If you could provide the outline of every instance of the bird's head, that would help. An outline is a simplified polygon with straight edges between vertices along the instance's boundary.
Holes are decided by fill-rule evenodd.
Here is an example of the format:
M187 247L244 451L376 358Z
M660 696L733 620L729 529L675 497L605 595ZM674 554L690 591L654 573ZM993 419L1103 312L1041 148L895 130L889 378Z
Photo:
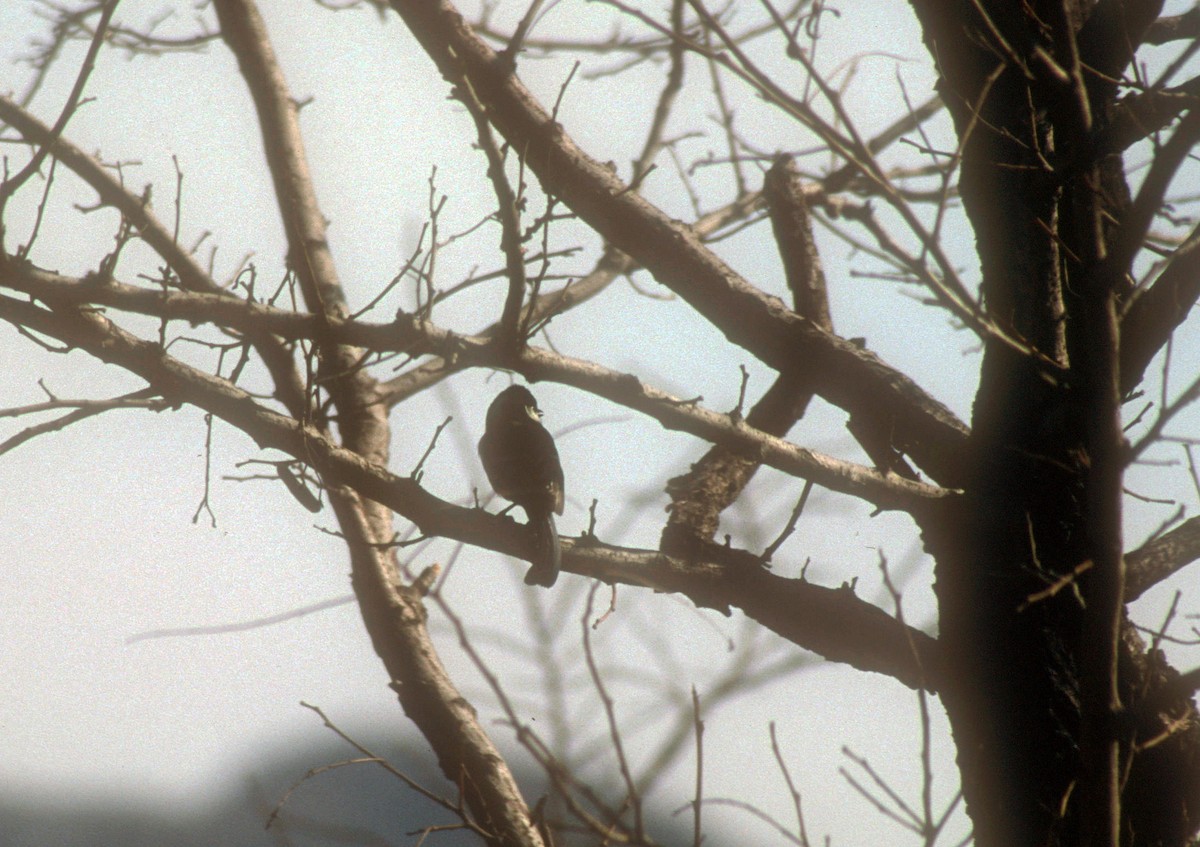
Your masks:
M487 413L487 424L488 428L521 422L528 419L540 422L542 414L533 395L525 386L513 385L501 392L493 401Z

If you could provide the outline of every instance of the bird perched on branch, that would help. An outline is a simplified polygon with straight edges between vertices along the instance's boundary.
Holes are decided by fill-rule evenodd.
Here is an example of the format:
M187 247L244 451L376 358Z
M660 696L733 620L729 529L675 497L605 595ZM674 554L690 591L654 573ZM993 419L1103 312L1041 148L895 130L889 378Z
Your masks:
M561 550L553 516L562 514L564 506L564 477L557 450L552 437L541 423L542 413L530 391L523 386L513 385L503 391L494 399L487 412L485 432L477 447L488 479L496 493L522 507L534 536L536 551L525 579L526 584L550 587L555 583L560 569Z

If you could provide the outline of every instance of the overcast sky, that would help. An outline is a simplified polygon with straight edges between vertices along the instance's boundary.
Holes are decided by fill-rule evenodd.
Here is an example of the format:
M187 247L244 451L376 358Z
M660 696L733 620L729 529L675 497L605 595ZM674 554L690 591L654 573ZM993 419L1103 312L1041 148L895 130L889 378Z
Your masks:
M312 702L349 728L413 738L352 603L253 631L128 642L149 630L253 621L348 595L348 566L342 544L312 527L334 528L332 518L303 511L276 483L229 483L239 461L263 456L248 439L219 422L212 430L211 505L217 521L192 521L204 492L206 427L198 411L116 412L34 440L0 458L0 484L9 505L0 514L0 791L126 799L134 792L182 804L202 802L226 774L247 772L265 752L328 733L298 701ZM339 271L355 307L365 304L405 260L427 215L430 173L447 199L442 231L462 230L488 212L484 157L468 145L469 123L428 60L396 21L362 11L335 14L295 0L264 0L261 4L293 93L303 100L302 128ZM197 53L133 59L105 50L66 137L109 162L122 161L129 186L151 184L158 215L171 221L176 159L183 174L181 241L195 243L223 280L250 254L267 286L282 272L284 247L249 100L226 49L218 42ZM836 843L864 843L896 833L838 778L842 744L878 763L894 783L917 791L916 697L892 680L822 665L793 674L706 717L706 782L712 795L752 800L786 821L791 809L771 757L767 723L773 720L806 800L810 835L830 833ZM559 438L569 493L562 533L584 531L593 497L602 539L654 547L663 518L661 480L684 471L704 447L565 387L534 386L552 432L590 423ZM769 374L692 317L679 301L652 299L621 283L594 307L554 323L553 337L570 355L591 358L722 410L736 403L740 363L752 368L752 396L769 385ZM663 649L673 650L670 688L701 692L730 668L729 640L743 647L754 630L678 599L624 588L614 618L594 633L600 656L627 697L621 706L640 750L652 750L662 704L635 697L638 672L662 673ZM538 608L562 635L558 660L574 663L587 582L567 574L552 594L524 588L519 564L468 550L456 560L445 593L485 652L537 716L539 668L530 619ZM894 288L849 279L845 246L822 235L838 332L860 337L968 419L977 360L971 340ZM904 597L909 621L933 626L929 571L908 520L818 490L796 534L776 556L778 572L794 576L809 558L808 578L829 586L858 578L860 595L882 603L877 567L880 551L909 579ZM488 488L473 453L487 403L507 379L470 372L396 412L393 467L411 469L446 416L455 418L426 469L425 484L439 496L464 502ZM918 103L931 93L929 63L904 3L891 3L831 31L824 66L832 69L858 49L881 52L862 64L846 101L879 128L901 112L898 77ZM651 67L630 77L577 83L564 100L560 121L595 158L626 164L638 148L657 83ZM61 397L108 397L141 385L78 354L47 354L0 325L1 408L43 400L38 378ZM95 199L62 169L32 260L65 273L85 273L111 248L115 216L71 210ZM17 61L45 31L35 2L0 3L0 88L23 93L32 73ZM442 656L504 750L515 748L480 678L435 613ZM819 403L791 438L806 446L858 459L840 415ZM721 244L722 255L757 284L782 294L777 258L748 235ZM123 0L117 19L132 27L174 10L163 31L181 33L214 16L186 2ZM1136 470L1130 486L1195 507L1196 495L1176 452L1174 467ZM607 33L609 16L581 0L565 0L546 13L545 32ZM768 526L778 529L799 494L800 483L765 471L753 489ZM80 49L68 52L31 106L44 121L53 122L77 71ZM492 321L498 288L437 314L443 325L471 332ZM440 260L443 281L500 266L494 232L491 251L447 250ZM554 99L570 62L529 61L520 70L540 97ZM672 809L690 798L693 760L685 753L661 794L662 808ZM9 209L8 250L26 239L37 191L27 191ZM934 700L940 799L955 790L952 753ZM687 198L664 176L647 182L647 195L681 218L690 216ZM1129 544L1150 532L1174 507L1132 504ZM768 147L796 146L773 117L746 103L745 121L760 121ZM1155 624L1172 591L1164 585L1138 607L1146 623ZM968 235L951 230L951 248L975 280ZM211 353L180 343L172 352L213 368ZM418 564L449 561L455 549L446 542L427 550ZM1175 353L1181 369L1198 361L1194 345L1181 342ZM566 267L585 273L597 245L582 240L588 250ZM155 265L134 252L121 266L129 274ZM582 719L596 712L586 686L575 703ZM29 424L0 420L0 440ZM764 656L789 652L762 635ZM708 115L712 104L698 101L685 106ZM503 639L523 645L514 657Z

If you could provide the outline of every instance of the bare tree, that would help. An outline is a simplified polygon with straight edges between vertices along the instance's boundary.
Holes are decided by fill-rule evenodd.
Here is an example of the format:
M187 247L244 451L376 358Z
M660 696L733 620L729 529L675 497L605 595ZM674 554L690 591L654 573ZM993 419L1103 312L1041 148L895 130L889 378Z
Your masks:
M450 805L486 844L539 845L579 827L606 843L654 844L641 801L655 770L635 776L583 623L586 659L619 761L614 802L589 785L510 706L502 678L488 677L518 739L547 771L556 807L531 809L500 752L444 668L427 631L430 602L442 605L436 570L407 552L415 540L440 538L528 560L534 538L517 520L439 498L422 485L421 465L406 476L388 468L392 411L473 370L500 370L572 387L708 444L692 468L660 483L671 499L658 550L631 549L587 533L563 540L563 570L612 584L684 596L698 606L739 614L793 648L764 668L783 674L809 655L886 675L942 701L952 728L966 809L980 845L1185 845L1200 827L1200 725L1192 698L1200 673L1175 671L1161 651L1166 625L1147 644L1126 612L1130 601L1200 556L1196 519L1170 522L1134 550L1123 538L1126 469L1153 450L1176 444L1172 423L1200 392L1200 377L1170 394L1171 343L1200 293L1196 241L1183 184L1200 127L1194 59L1199 11L1164 18L1161 2L912 3L937 80L937 97L918 103L898 84L884 124L847 106L857 62L825 55L839 12L823 2L722 4L675 0L664 11L604 0L613 27L604 38L559 33L538 0L507 24L495 7L461 11L447 0L374 0L380 15L398 15L442 76L454 106L470 117L474 135L451 140L480 150L494 209L474 235L499 244L496 267L444 287L433 266L453 240L438 232L440 205L431 194L426 233L390 285L351 305L327 239L292 95L253 0L212 0L195 32L169 36L115 19L116 0L48 8L53 26L23 97L0 99L0 118L25 151L0 185L4 243L0 315L34 343L81 351L145 380L145 389L109 401L50 401L14 412L70 411L8 439L3 448L112 408L195 406L286 457L267 466L305 507L330 506L352 563L354 595L400 702L463 797ZM68 139L98 50L156 53L207 48L232 52L250 93L288 247L285 279L267 287L247 267L232 286L216 279L144 195ZM718 335L771 370L774 382L757 396L746 378L731 413L540 342L552 320L568 326L617 281L649 275ZM907 517L934 564L937 636L906 623L887 569L891 606L769 569L815 486ZM979 358L948 349L941 357L976 387L971 425L859 340L838 335L819 246L837 238L851 247L849 270L922 298L932 327L952 323ZM537 98L523 81L541 56L576 58L594 80L657 79L655 106L645 115L596 109L596 119L640 128L640 150L627 169L586 154L559 110L573 97L574 69L549 98ZM36 265L36 239L56 170L66 168L121 216L114 247L89 274L63 275ZM732 509L763 465L806 484L760 551L717 538L722 525L771 522ZM788 302L736 272L717 242L746 230L779 253ZM837 409L860 449L830 456L787 439L815 398ZM89 44L72 93L52 122L35 116L28 103L68 43ZM439 316L493 281L505 289L485 328L451 328ZM171 349L182 322L209 329L222 358L215 370ZM681 708L663 760L703 740L700 702ZM933 844L946 819L925 806L897 819ZM1151 365L1165 350L1160 401L1137 405ZM368 311L402 288L410 298L391 321L371 320ZM760 138L742 112L752 104L785 128ZM680 207L664 210L642 194L661 175ZM977 255L965 267L949 233L969 226ZM684 125L686 98L705 97L713 120ZM157 257L135 270L122 251L140 241ZM573 241L584 242L595 265L576 274ZM11 200L42 196L31 215L13 215ZM702 773L694 801L696 845L702 837ZM923 329L883 327L920 346ZM656 349L646 341L638 364L652 370ZM467 646L471 628L443 606ZM792 840L808 843L801 814Z

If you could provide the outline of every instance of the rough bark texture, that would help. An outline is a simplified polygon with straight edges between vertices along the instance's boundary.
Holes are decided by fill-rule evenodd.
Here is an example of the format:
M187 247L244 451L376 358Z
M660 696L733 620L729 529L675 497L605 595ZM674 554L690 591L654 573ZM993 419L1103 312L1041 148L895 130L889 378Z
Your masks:
M738 498L760 464L752 458L740 455L717 445L694 464L688 473L669 481L666 490L672 497L669 520L663 533L662 550L687 556L704 547L717 533L720 513ZM833 333L825 278L813 238L811 220L795 166L788 158L781 156L767 174L763 189L796 313L813 321L820 329ZM786 374L781 374L746 416L746 423L755 429L782 437L803 415L814 394L808 368L801 366Z
M426 738L448 780L460 786L465 804L487 843L496 847L540 847L543 843L509 767L478 721L474 709L455 687L439 658L426 627L426 613L417 587L401 584L393 549L385 546L394 536L391 509L337 483L326 488L350 553L352 582L372 644L386 667L404 711ZM363 350L337 343L328 332L329 321L347 317L346 301L326 237L326 227L312 185L296 114L297 108L276 61L264 23L253 0L215 0L223 37L236 57L257 109L264 147L289 245L288 264L298 279L308 310L317 317L318 375L336 410L339 436L345 449L376 465L387 467L390 449L390 428L376 382L360 364Z
M1128 716L1162 683L1160 666L1128 632L1118 642L1116 611L1120 608L1119 481L1123 459L1117 415L1115 309L1128 290L1125 273L1105 264L1121 234L1129 196L1118 156L1086 143L1111 110L1114 88L1094 75L1071 72L1092 62L1119 74L1129 56L1124 39L1139 38L1154 4L933 4L913 2L942 77L938 87L964 142L960 189L980 254L985 302L997 321L1065 370L1066 378L1054 379L1038 361L995 343L987 345L973 417L966 498L927 526L926 540L936 557L941 637L949 680L943 692L955 736L965 796L980 845L1077 844L1183 844L1197 826L1196 717L1190 704L1177 703L1175 731L1148 755L1137 747L1167 726L1165 714L1139 715L1136 728L1118 720L1116 695ZM1142 338L1154 350L1162 339Z

